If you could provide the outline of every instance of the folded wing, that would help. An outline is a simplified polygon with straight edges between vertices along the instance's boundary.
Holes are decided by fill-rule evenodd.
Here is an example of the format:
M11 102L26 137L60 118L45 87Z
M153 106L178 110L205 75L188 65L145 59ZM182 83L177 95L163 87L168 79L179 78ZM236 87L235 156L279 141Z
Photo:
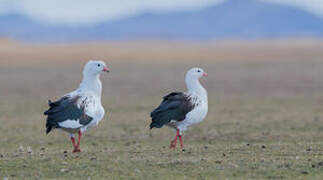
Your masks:
M93 118L86 114L86 101L79 102L81 96L76 96L72 97L68 96L64 96L66 97L63 97L59 100L55 102L51 102L49 99L49 109L43 114L47 115L46 130L47 135L53 128L69 128L74 129L79 128L82 126L86 125L91 122Z
M171 120L179 121L183 121L185 118L187 113L189 113L194 107L193 103L190 100L189 96L181 92L174 92L164 97L162 102L150 115L152 119L152 123L150 124L150 128L160 128L164 125L170 123Z

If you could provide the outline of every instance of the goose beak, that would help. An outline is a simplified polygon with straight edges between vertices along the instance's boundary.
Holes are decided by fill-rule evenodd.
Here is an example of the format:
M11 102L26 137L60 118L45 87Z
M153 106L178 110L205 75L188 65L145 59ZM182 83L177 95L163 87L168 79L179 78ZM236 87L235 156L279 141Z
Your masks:
M110 72L110 70L106 67L104 67L103 72Z
M204 77L207 77L208 75L205 71L203 74Z

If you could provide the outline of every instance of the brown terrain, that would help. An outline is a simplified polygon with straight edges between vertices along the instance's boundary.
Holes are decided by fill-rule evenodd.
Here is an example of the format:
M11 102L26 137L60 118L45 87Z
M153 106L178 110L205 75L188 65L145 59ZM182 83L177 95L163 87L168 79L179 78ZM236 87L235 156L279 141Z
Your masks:
M323 173L323 41L314 39L202 42L168 42L164 41L116 42L73 44L29 44L2 39L0 46L0 178L19 179L46 179L50 178L65 179L75 178L86 179L212 179L296 179L322 179ZM112 71L108 74L104 74L100 77L103 82L103 104L107 112L106 117L97 128L93 128L86 132L82 144L83 152L76 154L69 152L72 148L67 134L57 131L45 136L45 117L41 114L46 110L48 98L54 100L78 87L81 77L82 66L90 59L104 60ZM168 149L169 142L175 133L168 128L149 130L149 112L160 103L162 96L173 91L185 91L184 76L186 71L193 66L202 67L210 76L201 80L209 95L209 113L205 121L189 129L184 136L186 151Z

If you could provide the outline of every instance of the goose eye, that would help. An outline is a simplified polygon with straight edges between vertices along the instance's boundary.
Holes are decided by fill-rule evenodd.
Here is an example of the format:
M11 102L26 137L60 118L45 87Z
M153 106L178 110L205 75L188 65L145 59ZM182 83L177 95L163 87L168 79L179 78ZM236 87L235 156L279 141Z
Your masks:
M201 72L199 69L197 72Z
M102 65L99 64L96 66L100 67Z

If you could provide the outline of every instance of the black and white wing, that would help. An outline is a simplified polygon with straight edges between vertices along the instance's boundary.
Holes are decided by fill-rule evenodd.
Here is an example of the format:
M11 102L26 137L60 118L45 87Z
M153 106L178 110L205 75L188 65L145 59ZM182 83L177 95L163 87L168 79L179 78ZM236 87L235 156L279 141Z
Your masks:
M181 92L174 92L164 97L162 102L150 115L152 119L152 123L150 124L150 128L160 128L164 125L170 123L171 120L179 121L183 121L185 118L187 113L188 113L194 109L194 105L191 101L191 98L187 95Z
M61 128L76 129L88 124L94 119L90 116L86 114L86 112L85 108L87 107L86 98L85 99L80 96L73 96L75 97L68 96L64 96L59 100L55 102L51 102L49 99L49 108L45 113L44 111L44 115L47 115L46 130L47 135L53 128Z

